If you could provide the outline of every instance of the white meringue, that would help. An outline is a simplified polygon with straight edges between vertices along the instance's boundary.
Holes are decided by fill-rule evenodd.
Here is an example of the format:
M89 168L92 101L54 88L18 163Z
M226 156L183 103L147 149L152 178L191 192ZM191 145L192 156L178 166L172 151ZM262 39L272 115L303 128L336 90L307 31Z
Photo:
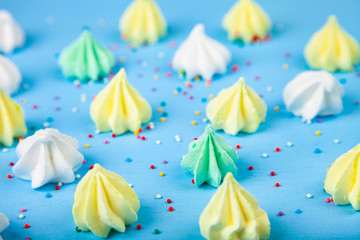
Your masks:
M217 73L223 74L227 71L227 66L231 60L231 55L228 49L220 43L213 39L208 37L205 33L203 24L197 24L193 29L186 40L181 44L179 48L176 52L173 58L172 64L174 69L178 70L182 70L186 72L186 77L189 79L199 76L206 80L211 79L213 75Z
M9 225L9 219L2 213L0 213L0 233L6 229ZM0 235L0 240L2 240L2 238Z
M10 95L16 92L17 92L18 89L22 79L21 73L14 63L12 62L7 58L1 55L0 56L0 85L6 94Z
M47 129L37 131L34 135L27 138L20 142L16 149L19 160L13 168L14 175L25 180L32 180L31 184L32 188L38 188L48 183L56 183L60 182L65 183L69 183L75 180L74 172L78 170L82 165L84 158L82 154L78 152L79 145L77 140L71 137L61 133L56 129L47 128Z
M295 116L302 116L304 121L311 122L311 120L317 116L326 116L328 115L339 114L343 109L342 97L344 96L344 88L334 76L326 71L306 71L299 74L290 82L286 86L283 93L283 97L287 110L294 113Z
M4 10L0 10L0 52L10 53L11 52L16 48L21 47L24 45L25 39L25 35L23 30L22 29L16 22L8 11Z

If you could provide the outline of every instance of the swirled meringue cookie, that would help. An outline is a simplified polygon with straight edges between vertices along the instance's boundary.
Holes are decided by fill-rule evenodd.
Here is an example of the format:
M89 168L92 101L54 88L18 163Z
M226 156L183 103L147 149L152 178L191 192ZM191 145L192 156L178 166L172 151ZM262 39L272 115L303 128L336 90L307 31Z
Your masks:
M191 142L189 146L189 152L186 154L181 162L181 167L186 170L194 174L194 182L198 187L205 182L215 187L219 186L226 173L230 172L236 175L237 171L236 163L238 157L236 151L233 147L226 145L226 140L222 136L215 133L211 125L208 124L204 132L198 139Z
M0 52L9 53L13 52L14 48L18 48L23 46L25 42L25 36L24 32L20 26L16 23L12 16L8 11L4 10L0 10Z
M75 223L82 231L91 231L96 235L102 237L107 237L111 230L113 229L119 232L124 232L127 225L131 224L137 221L137 213L140 207L140 203L135 193L124 179L116 173L106 170L98 164L95 164L92 170L89 171L82 179L77 186L75 194L75 201L73 207L73 215Z
M360 210L360 143L357 146L340 156L332 165L328 171L325 182L324 188L327 193L331 195L335 204L340 205L344 205L351 204L355 210Z
M338 114L343 110L342 98L344 95L344 88L336 78L331 74L325 71L306 71L299 74L291 81L287 84L283 92L283 97L287 110L291 112L296 116L301 116L303 120L309 123L317 116L324 116Z
M215 73L224 74L227 70L227 66L231 60L231 55L227 48L220 43L206 35L203 24L197 24L192 30L187 39L181 44L179 48L176 52L173 58L172 63L174 69L177 70L185 71L186 75L186 78L191 79L195 77L200 76L206 80L211 79Z
M259 126L265 119L267 111L267 107L265 103L254 90L247 86L245 79L241 77L235 84L228 88L221 90L217 96L209 102L206 108L206 114L208 118L212 123L215 129L222 129L227 133L235 136L238 132L251 133L255 132Z
M20 105L19 105L14 101L3 91L0 85L0 146L3 145L8 147L13 145L14 138L22 137L26 134L27 130L24 119L24 113Z
M134 132L139 130L140 126L151 119L152 111L148 102L141 96L139 92L128 83L125 70L122 68L113 78L108 84L96 97L92 103L90 109L90 114L92 119L95 123L97 128L100 132L104 132L111 131L116 134L121 134L130 131Z
M17 92L18 89L22 79L21 73L14 63L12 62L7 58L1 55L0 56L0 85L6 94L10 95L16 92Z
M227 240L231 239L242 240L263 240L268 239L270 232L270 223L266 212L258 206L257 200L238 183L230 172L228 172L223 182L214 195L202 213L199 222L201 235L209 240Z
M355 66L352 66L360 61L360 50L359 43L341 27L335 15L331 15L324 26L312 36L305 49L305 59L311 68L322 69L332 72L337 70L346 71L353 71Z
M238 0L238 1L225 16L223 20L223 26L228 32L228 36L230 40L240 40L246 43L255 42L266 39L269 32L271 28L271 22L269 18L263 9L255 1L251 0Z
M9 225L9 219L2 213L0 213L0 233L6 229ZM0 235L0 240L2 240L2 238Z
M82 165L84 158L82 154L78 150L78 141L71 137L61 133L56 129L47 128L43 130L38 130L34 135L27 138L20 142L17 147L16 150L19 160L13 168L14 175L22 179L31 181L32 188L38 188L48 183L56 183L60 182L65 183L72 183L75 179L74 172L78 170Z
M129 41L136 46L144 44L152 44L159 41L159 39L165 35L167 26L165 18L164 18L160 9L154 0L134 0L132 4L126 9L120 20L119 27L122 34L125 39Z

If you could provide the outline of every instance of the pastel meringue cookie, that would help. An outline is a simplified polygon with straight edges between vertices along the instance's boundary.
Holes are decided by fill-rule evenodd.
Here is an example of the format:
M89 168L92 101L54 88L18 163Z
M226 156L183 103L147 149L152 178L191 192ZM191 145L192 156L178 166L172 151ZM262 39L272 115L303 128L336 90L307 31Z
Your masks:
M231 55L228 49L220 43L206 35L203 24L197 24L192 30L187 39L182 43L177 51L176 51L172 61L172 65L175 70L185 71L187 79L192 79L200 75L203 79L207 80L212 78L215 73L224 74L227 70L227 66L231 60Z
M100 132L104 132L111 131L116 134L122 134L128 131L136 132L140 128L142 123L148 122L151 118L152 112L151 108L147 101L140 95L138 91L129 84L127 80L125 69L122 68L113 78L108 84L96 97L93 101L90 108L90 114L92 119L95 123L97 128Z
M20 72L16 65L7 58L1 55L0 56L0 85L6 94L10 95L18 91L20 84L22 80L22 77Z
M82 81L89 80L98 80L106 76L110 73L111 69L114 65L114 59L110 51L98 43L92 36L89 30L85 28L82 33L80 37L71 44L63 49L60 55L59 60L59 64L62 69L64 76L68 78L78 79Z
M137 46L144 44L152 44L158 42L160 38L166 35L167 28L167 24L165 19L160 9L154 0L134 0L132 4L128 6L121 18L119 24L119 28L124 38L128 40L133 44Z
M283 97L287 110L291 112L296 116L301 116L303 120L309 123L317 116L327 116L341 113L343 109L342 97L344 96L344 89L340 82L331 74L325 71L306 71L299 74L285 86L283 93Z
M238 0L230 10L225 16L223 20L223 26L228 32L228 37L231 41L236 40L240 40L246 43L255 42L259 40L265 40L270 30L272 25L270 20L265 11L255 1L251 0Z
M27 130L24 119L24 113L21 107L14 101L3 91L0 85L0 146L3 145L8 147L12 146L15 138L22 137L26 135Z
M19 26L8 11L4 10L0 10L0 52L9 53L13 52L16 48L19 48L23 46L25 42L25 34L21 27Z
M204 237L209 240L227 240L231 239L262 240L268 239L270 234L270 224L268 216L266 212L258 206L257 200L249 193L236 181L231 173L227 173L223 182L201 214L199 222L201 234Z
M189 152L186 154L181 162L181 167L194 175L194 182L198 187L205 182L215 187L220 185L222 180L228 172L230 172L236 175L237 171L236 163L238 158L236 151L233 147L226 145L226 140L221 136L215 133L211 125L208 124L203 134L196 140L192 141L189 145Z
M83 165L84 156L78 151L79 145L77 140L71 137L61 133L56 129L47 128L43 130L39 130L33 135L25 139L18 144L16 150L19 160L13 168L14 175L22 179L30 181L32 188L38 188L48 183L72 183L75 179L74 172L78 170Z
M244 78L241 77L236 83L229 88L221 90L219 94L212 100L208 104L206 108L206 113L207 117L211 122L215 130L222 129L228 134L235 135L240 132L249 133L255 132L258 128L261 122L265 121L267 111L267 107L265 103L255 91L246 85Z
M0 233L6 229L9 225L9 219L2 213L0 213ZM0 240L2 240L2 238L0 235Z
M331 195L335 204L340 205L344 205L351 204L355 210L360 210L360 144L355 147L342 155L336 160L328 170L324 186L326 192Z
M360 50L359 43L341 27L335 15L331 15L324 26L311 37L305 48L304 54L307 62L310 67L316 69L323 69L331 72L339 70L342 71L354 71L354 65L360 61Z
M81 231L91 231L96 235L102 237L107 237L111 230L113 229L119 232L124 232L127 225L131 224L137 221L137 213L140 207L140 203L136 194L125 180L119 175L105 169L98 164L95 164L93 169L86 174L79 183L76 189L75 196L75 200L72 211L75 223Z

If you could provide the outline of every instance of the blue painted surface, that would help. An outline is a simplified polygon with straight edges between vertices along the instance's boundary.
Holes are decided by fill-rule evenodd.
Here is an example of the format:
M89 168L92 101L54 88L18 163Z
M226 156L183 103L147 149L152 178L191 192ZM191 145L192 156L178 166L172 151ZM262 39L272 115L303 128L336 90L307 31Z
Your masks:
M8 56L19 66L29 89L22 88L13 98L17 101L26 100L24 107L28 127L42 128L43 122L50 121L50 126L78 139L87 162L78 172L83 177L91 164L98 163L124 177L133 187L141 202L138 222L129 226L125 233L112 233L110 239L201 239L198 223L199 216L216 189L209 186L195 187L191 182L192 176L180 168L180 161L192 139L201 135L206 124L201 121L205 116L206 103L202 100L233 84L240 76L244 76L250 86L263 95L269 109L266 121L255 134L240 134L234 137L218 132L226 137L228 145L240 144L237 181L258 199L260 206L267 211L271 224L271 239L360 239L360 213L354 211L351 206L338 206L324 201L328 196L322 188L327 169L336 158L360 142L359 131L360 107L354 103L360 99L360 79L355 72L334 74L338 79L345 78L343 82L346 92L344 99L344 111L338 116L324 118L321 123L305 124L285 111L282 99L282 88L298 73L308 69L302 55L303 49L311 34L324 24L329 14L336 14L343 27L360 41L360 1L319 0L293 0L259 1L274 23L272 38L268 43L251 46L240 47L227 41L226 33L221 29L221 19L234 1L196 0L158 0L169 25L168 36L157 44L132 51L126 49L127 43L121 40L118 30L118 19L130 1L70 0L27 1L23 0L0 0L0 7L9 10L26 31L28 39L25 47ZM55 57L62 48L78 37L84 25L89 26L96 40L107 46L119 45L119 49L112 51L117 60L123 55L127 62L119 64L128 70L128 81L139 90L152 106L155 129L145 131L146 141L138 140L130 133L113 139L110 133L98 135L94 134L95 126L89 116L90 98L103 88L105 84L83 85L78 89L69 81L63 78ZM30 183L17 178L7 179L6 175L12 173L8 162L17 162L14 146L6 153L0 152L0 211L9 217L11 224L2 234L4 239L24 239L27 235L34 239L101 239L90 233L76 233L71 211L76 183L63 185L60 191L54 191L55 183L36 190L31 189ZM239 64L239 71L217 77L209 88L202 82L193 82L193 88L188 88L168 66L176 48L171 48L168 43L173 40L178 46L186 37L193 25L200 22L205 24L207 34L223 43L232 52L233 60L229 67ZM156 112L162 101L167 102L163 109L168 114L166 122L160 122L161 113ZM24 220L18 218L22 206L27 209ZM189 94L172 95L178 87ZM88 100L85 104L79 100L85 92ZM98 26L99 19L105 20L105 26ZM282 70L283 63L290 65L288 70ZM178 134L183 142L176 142L174 138ZM322 149L320 154L313 154L316 148ZM306 193L311 193L314 197L307 200ZM294 143L293 147L285 146L288 141ZM143 227L140 231L135 229L138 223ZM154 235L154 229L160 229L160 234ZM277 113L272 109L276 106L281 107ZM340 139L340 144L334 144L333 139ZM162 140L162 145L156 145L155 140ZM275 152L274 147L281 147L281 152ZM261 158L262 153L268 153L268 158ZM173 74L171 78L166 77L166 71ZM323 133L319 137L314 134L318 130ZM86 136L90 133L95 136L91 140ZM85 143L91 144L89 150L84 147ZM161 68L157 74L154 70L155 66ZM72 108L78 108L78 113L72 113ZM276 171L276 176L270 176L270 171ZM281 183L279 188L273 187L276 182ZM165 203L168 198L173 200L172 204ZM278 211L284 211L284 216L278 216ZM27 222L32 228L23 229ZM292 53L290 58L285 57L286 52ZM159 80L152 79L155 74L159 75ZM33 104L39 105L37 110L32 109ZM173 212L168 211L169 206L175 207ZM194 120L199 123L195 126L190 123ZM153 170L149 170L152 164L157 167ZM161 171L165 173L164 177L158 176ZM250 165L255 168L251 171L247 170ZM162 199L154 198L161 193ZM202 114L195 116L197 109ZM251 67L245 64L251 60ZM53 110L59 105L60 111ZM272 92L266 91L270 85ZM110 144L103 143L106 138ZM255 80L257 74L261 79ZM55 101L54 96L61 97Z

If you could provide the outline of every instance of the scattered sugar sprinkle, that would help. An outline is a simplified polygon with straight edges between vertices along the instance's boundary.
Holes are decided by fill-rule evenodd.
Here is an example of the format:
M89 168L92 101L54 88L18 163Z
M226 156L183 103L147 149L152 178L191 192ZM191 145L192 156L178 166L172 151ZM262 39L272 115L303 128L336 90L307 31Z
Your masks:
M286 146L288 147L292 147L293 145L293 143L291 142L287 142Z
M177 142L181 142L182 140L180 136L179 135L175 135L175 137L174 137Z
M25 217L24 214L19 214L18 218L19 216L19 219L23 219Z
M158 194L156 196L157 199L161 199L162 197L162 195Z
M82 176L80 174L76 174L75 178L76 177L78 179Z
M339 139L335 139L334 138L333 143L338 144L340 143L340 140Z
M7 148L3 148L2 151L4 153L6 153L10 150Z
M313 197L312 194L309 193L305 196L309 199L311 199Z
M262 156L262 158L268 158L269 157L267 153L263 153Z

